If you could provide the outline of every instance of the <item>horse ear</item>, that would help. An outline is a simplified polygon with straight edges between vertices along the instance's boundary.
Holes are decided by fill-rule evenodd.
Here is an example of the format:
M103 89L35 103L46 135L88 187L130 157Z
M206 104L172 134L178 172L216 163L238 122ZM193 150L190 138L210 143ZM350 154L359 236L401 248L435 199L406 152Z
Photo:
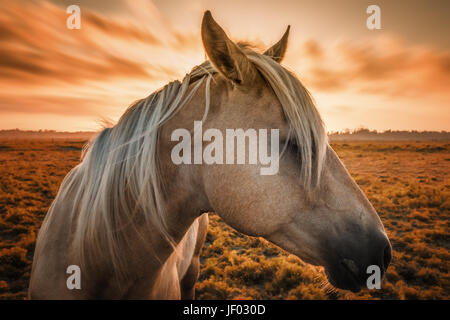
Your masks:
M249 79L252 72L256 71L256 69L239 47L235 43L230 40L224 31L216 22L213 18L209 10L204 13L201 30L202 39L205 50L209 58L218 71L227 78L237 84L244 84L246 79Z
M279 63L281 62L284 57L287 47L288 43L288 39L290 28L290 24L287 28L287 29L281 39L274 45L270 48L264 52L264 55L270 56L272 59Z

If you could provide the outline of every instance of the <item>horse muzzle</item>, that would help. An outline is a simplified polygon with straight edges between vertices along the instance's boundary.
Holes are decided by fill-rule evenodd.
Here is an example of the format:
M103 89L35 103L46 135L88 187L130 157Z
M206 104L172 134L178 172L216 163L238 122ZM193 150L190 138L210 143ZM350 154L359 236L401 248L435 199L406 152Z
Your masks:
M332 263L325 266L325 272L330 283L336 288L358 292L364 288L372 289L375 288L380 288L382 278L386 271L390 263L392 256L392 249L388 237L378 237L377 243L372 244L369 249L365 250L364 254L356 254L352 257L336 256ZM378 280L380 284L376 284Z

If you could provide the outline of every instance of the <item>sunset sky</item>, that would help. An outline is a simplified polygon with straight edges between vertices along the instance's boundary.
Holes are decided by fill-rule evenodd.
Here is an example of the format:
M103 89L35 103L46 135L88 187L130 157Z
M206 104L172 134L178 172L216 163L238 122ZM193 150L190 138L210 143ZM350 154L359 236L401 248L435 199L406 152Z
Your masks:
M313 95L329 131L366 127L379 130L450 130L450 1L403 0L391 1L337 0L248 0L244 1L234 0L86 0L82 1L68 0L17 0L0 2L0 129L49 129L69 131L97 130L101 119L116 120L133 101L146 96L171 80L180 79L205 58L200 36L200 26L203 12L209 9L218 23L224 28L232 39L250 41L264 48L279 40L289 23L291 30L289 48L283 64L295 73ZM375 3L381 7L381 30L368 30L366 26L366 7ZM81 7L81 30L71 30L66 27L66 7L75 3Z

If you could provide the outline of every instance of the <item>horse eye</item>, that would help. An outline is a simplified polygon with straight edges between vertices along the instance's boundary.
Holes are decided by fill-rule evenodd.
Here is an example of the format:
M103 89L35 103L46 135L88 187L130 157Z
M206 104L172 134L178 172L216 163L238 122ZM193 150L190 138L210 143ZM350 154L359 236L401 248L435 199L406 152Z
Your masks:
M287 149L293 152L297 153L299 150L297 143L298 142L294 139L289 139L287 142Z

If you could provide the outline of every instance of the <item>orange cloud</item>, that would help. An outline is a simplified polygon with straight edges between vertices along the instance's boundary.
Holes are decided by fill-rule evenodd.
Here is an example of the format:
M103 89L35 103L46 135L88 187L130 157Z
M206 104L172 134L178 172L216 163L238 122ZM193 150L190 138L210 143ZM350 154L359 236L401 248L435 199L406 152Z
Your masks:
M7 113L38 114L44 113L51 114L62 114L68 116L90 116L99 117L101 109L100 107L104 102L100 98L84 97L59 97L55 96L34 94L25 96L20 96L11 94L13 95L2 95L2 99L0 99L0 112Z
M343 42L322 54L325 51L317 41L311 40L306 43L304 47L305 55L311 60L311 64L305 76L309 84L319 91L330 92L342 90L354 90L364 93L394 96L413 97L417 95L440 94L450 98L448 89L450 85L450 52L431 48L424 48L412 46L398 40L388 39L381 39L377 42L369 43L362 43Z
M86 80L126 76L131 77L150 77L149 72L143 68L140 64L109 52L105 46L100 45L89 35L93 32L99 32L106 35L110 32L116 37L135 39L155 45L159 44L155 37L150 34L141 32L133 28L128 29L112 21L107 21L103 18L91 12L83 12L82 29L74 31L68 30L65 25L65 20L68 16L65 11L51 4L32 1L20 4L3 1L0 7L0 81L4 82L14 80L22 82L35 83L62 81L71 83L75 83Z
M307 57L309 57L315 60L321 60L323 57L323 50L319 43L317 41L313 40L309 40L305 42L303 46L304 47L304 51Z
M187 7L193 9L192 3L166 7L166 2L155 5L148 0L80 1L82 20L81 30L66 29L66 5L72 4L70 0L18 0L0 2L0 118L2 127L24 123L32 128L55 128L49 125L54 121L56 127L66 129L62 123L66 123L69 128L78 128L77 121L87 124L104 115L115 120L130 103L149 94L168 81L180 78L195 65L201 63L204 57L200 34L200 19L204 4L198 3L193 16L187 15L178 24L172 23L175 15L179 21ZM330 24L323 23L320 29L326 37L314 34L315 40L304 41L301 31L292 32L285 65L298 71L300 78L313 93L333 129L374 124L379 127L387 122L381 114L388 110L406 119L403 124L389 123L391 128L409 128L406 122L413 118L417 120L411 127L417 127L422 122L428 122L426 128L448 128L445 109L450 102L450 53L442 49L414 45L384 36L370 42L342 40L337 46L328 44ZM287 23L289 15L286 9L281 11L278 20L270 21L259 32L253 31L257 44L265 43L257 36L264 37L273 27ZM215 12L224 16L236 17L234 4ZM239 27L248 26L252 20L230 19ZM269 5L265 3L252 13L260 19L257 11ZM239 32L230 32L231 38L239 37ZM312 19L312 27L320 20ZM192 22L198 19L198 29ZM222 24L230 28L232 22ZM306 30L299 27L294 30Z
M0 113L45 113L71 115L99 115L98 110L105 105L104 97L110 95L108 83L127 80L146 82L159 81L163 78L177 78L181 74L173 65L162 59L154 61L145 55L145 50L151 54L171 46L179 51L192 49L200 44L199 40L194 41L192 35L173 32L161 39L148 30L115 18L107 17L83 7L81 13L81 30L69 30L66 26L67 13L64 8L47 1L29 0L17 2L0 2ZM94 85L105 89L80 95L80 89ZM65 90L67 97L61 97L61 89ZM123 95L135 98L130 92ZM125 100L124 108L132 101ZM144 91L142 95L150 93Z

